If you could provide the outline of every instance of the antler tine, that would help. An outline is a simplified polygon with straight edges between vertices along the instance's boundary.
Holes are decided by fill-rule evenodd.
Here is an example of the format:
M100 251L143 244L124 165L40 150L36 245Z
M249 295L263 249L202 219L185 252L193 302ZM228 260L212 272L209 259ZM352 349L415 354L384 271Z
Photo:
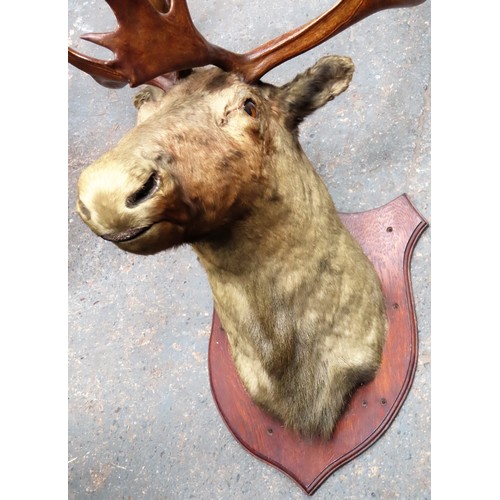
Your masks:
M120 88L124 86L128 83L128 79L108 66L109 62L86 56L68 47L68 61L74 66L93 77L99 84L109 88Z

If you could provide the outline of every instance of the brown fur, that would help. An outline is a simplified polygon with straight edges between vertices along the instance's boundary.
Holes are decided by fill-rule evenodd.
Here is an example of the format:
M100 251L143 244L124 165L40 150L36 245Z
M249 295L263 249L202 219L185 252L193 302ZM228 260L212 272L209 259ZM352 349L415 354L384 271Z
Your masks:
M255 402L303 435L329 437L354 388L372 377L380 364L386 326L383 298L375 271L359 247L341 223L328 191L299 146L297 126L306 116L348 88L353 72L352 62L346 57L328 56L281 88L263 84L249 85L220 69L196 70L165 93L147 87L134 101L139 110L138 125L112 150L85 170L80 178L78 212L95 233L115 242L121 249L142 254L154 253L184 243L190 243L206 270L219 316L227 332L238 373Z

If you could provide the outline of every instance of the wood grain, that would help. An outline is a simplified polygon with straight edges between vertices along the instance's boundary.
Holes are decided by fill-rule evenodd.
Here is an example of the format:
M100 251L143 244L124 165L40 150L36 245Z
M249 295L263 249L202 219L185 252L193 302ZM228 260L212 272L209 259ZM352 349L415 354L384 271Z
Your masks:
M410 390L417 364L418 336L411 290L409 266L414 246L428 224L415 209L405 194L382 207L362 213L341 214L342 220L353 236L358 240L373 263L381 279L389 322L389 329L384 350L382 365L374 380L358 389L353 396L331 439L325 442L318 439L308 440L285 428L255 405L241 383L232 360L227 339L216 312L214 312L208 359L211 388L216 405L233 436L253 455L278 468L290 477L309 495L313 494L326 478L340 467L364 451L380 437L392 422Z

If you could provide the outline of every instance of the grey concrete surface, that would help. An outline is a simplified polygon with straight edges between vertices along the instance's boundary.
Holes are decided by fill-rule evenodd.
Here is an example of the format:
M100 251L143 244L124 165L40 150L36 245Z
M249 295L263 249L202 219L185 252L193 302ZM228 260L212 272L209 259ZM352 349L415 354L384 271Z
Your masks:
M68 475L70 499L251 499L255 498L296 499L307 497L286 475L249 455L232 437L220 417L211 396L207 368L207 352L212 310L209 285L193 252L187 246L148 258L127 254L93 235L74 212L77 179L82 169L116 143L134 123L136 113L131 103L133 89L109 90L97 85L91 78L69 66L69 302ZM263 80L282 85L324 55L333 53L352 56L357 68L349 91L308 118L301 126L301 144L325 181L340 212L358 212L383 205L405 192L423 216L431 223L430 185L430 1L415 8L386 11L370 17L317 48L271 71ZM430 227L416 245L411 270L419 332L419 361L414 383L406 401L389 430L366 452L334 473L315 494L315 499L430 499L430 341ZM248 2L240 0L189 0L195 25L210 41L235 51L244 51L309 20L331 6L330 1L293 2L289 0ZM81 33L113 29L114 18L103 0L69 0L69 45L97 56L106 52L78 39Z

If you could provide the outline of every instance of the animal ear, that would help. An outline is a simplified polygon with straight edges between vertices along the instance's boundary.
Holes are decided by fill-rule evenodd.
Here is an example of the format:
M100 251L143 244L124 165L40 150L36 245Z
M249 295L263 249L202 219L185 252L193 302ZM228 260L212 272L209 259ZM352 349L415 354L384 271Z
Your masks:
M160 101L165 94L164 90L154 86L150 85L145 85L134 97L133 104L134 102L134 106L138 111L145 103L152 103Z
M290 82L281 87L280 91L286 110L286 114L290 120L288 124L293 128L298 126L304 118L346 90L350 83L354 72L354 65L350 57L334 56L327 56L322 58L313 66L305 72L298 75Z
M152 114L159 109L163 97L169 90L181 80L187 78L193 71L190 69L177 72L174 72L159 76L152 80L153 85L144 85L142 89L135 95L133 102L135 107L138 111L137 124L139 124L146 120Z

